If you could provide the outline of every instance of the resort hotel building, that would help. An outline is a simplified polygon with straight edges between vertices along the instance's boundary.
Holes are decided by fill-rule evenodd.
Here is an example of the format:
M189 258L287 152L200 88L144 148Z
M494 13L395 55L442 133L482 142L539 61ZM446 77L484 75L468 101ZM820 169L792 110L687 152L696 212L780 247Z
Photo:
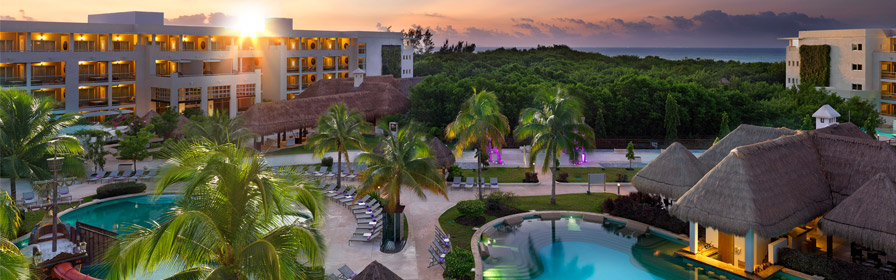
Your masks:
M57 113L78 113L85 117L101 119L105 116L130 113L142 116L150 111L183 110L195 107L208 114L218 111L234 116L256 103L294 99L319 80L347 78L351 75L413 77L413 49L400 32L336 31L295 30L290 18L270 18L265 21L263 31L253 34L222 27L164 25L163 12L123 12L116 13L89 15L87 23L62 22L0 21L0 87L24 90L39 96L49 96L57 101Z
M788 41L786 56L786 86L791 87L799 84L816 73L823 75L829 74L829 79L822 78L821 82L826 89L846 98L856 96L877 103L882 117L888 126L896 122L896 28L889 29L859 29L800 31L798 37L781 38ZM815 52L807 48L801 51L804 46L825 46L821 52ZM812 54L812 57L802 57L801 53ZM821 65L823 61L828 61L827 65Z

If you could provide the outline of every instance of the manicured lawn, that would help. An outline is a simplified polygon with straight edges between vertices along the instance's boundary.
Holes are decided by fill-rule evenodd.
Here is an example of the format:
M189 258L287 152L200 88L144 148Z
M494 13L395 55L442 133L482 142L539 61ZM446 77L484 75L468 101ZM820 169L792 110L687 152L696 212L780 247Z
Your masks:
M313 153L313 149L309 146L304 144L298 146L277 150L265 153L265 155L270 156L281 155L304 154L308 154ZM377 139L371 136L365 136L366 144L370 147L377 147L378 143ZM358 147L349 147L348 150L358 150Z
M525 177L525 172L532 172L532 168L514 168L492 167L494 168L489 168L482 171L482 177L484 178L484 182L489 183L490 178L494 177L498 179L499 183L521 183ZM462 173L464 178L461 180L465 183L466 177L476 177L477 169L470 170L464 169ZM453 181L453 178L449 178L449 181Z
M618 182L617 174L628 174L627 182L630 182L632 177L641 169L627 170L624 168L608 168L586 167L566 167L559 169L558 173L569 173L568 178L569 182L587 182L588 173L606 173L607 182ZM493 177L498 178L499 183L521 183L525 177L525 172L532 172L532 168L514 168L493 167L483 170L482 176L485 182L489 182L489 179ZM465 181L467 177L475 177L476 173L476 169L470 170L464 169L462 173ZM544 181L549 180L550 172L539 176L539 181ZM449 178L449 182L454 179Z
M604 200L615 198L615 194L602 193L598 194L596 193L591 195L583 194L565 194L557 195L557 205L550 205L550 195L517 197L507 205L524 211L533 210L564 210L602 213L600 206ZM455 223L454 220L461 216L456 208L452 207L447 210L440 216L438 220L441 227L450 237L452 244L458 248L469 250L469 245L474 233L473 227L463 225ZM493 216L485 215L486 221L491 221L497 218Z

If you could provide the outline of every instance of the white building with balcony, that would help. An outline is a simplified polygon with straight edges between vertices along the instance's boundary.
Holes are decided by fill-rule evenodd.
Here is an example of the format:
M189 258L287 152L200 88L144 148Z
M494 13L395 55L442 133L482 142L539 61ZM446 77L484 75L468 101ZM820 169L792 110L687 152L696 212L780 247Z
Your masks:
M188 108L198 108L207 113L221 111L233 116L258 102L292 99L316 81L349 76L349 72L361 68L369 75L391 74L402 77L413 76L412 64L413 50L405 47L401 32L391 32L294 30L292 19L274 18L266 20L264 32L251 36L243 36L239 31L221 27L164 25L164 14L155 12L124 12L106 14L88 15L88 23L16 21L0 20L0 87L18 89L53 98L58 102L57 113L79 113L83 116L100 119L104 116L133 112L140 116L151 110L161 112L171 109L182 111ZM385 45L401 49L401 59L383 62L382 50ZM402 68L395 73L383 73L383 63L392 63Z
M801 83L800 68L801 61L799 47L803 45L830 45L830 82L826 89L846 98L857 96L876 103L881 113L881 117L889 124L896 122L896 28L889 29L856 29L832 30L800 31L798 37L781 39L789 41L786 53L786 86L791 87Z

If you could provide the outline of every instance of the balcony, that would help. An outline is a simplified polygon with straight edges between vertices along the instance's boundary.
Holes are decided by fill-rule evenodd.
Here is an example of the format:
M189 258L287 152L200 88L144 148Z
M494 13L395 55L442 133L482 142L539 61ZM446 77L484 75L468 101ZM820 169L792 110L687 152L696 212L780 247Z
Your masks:
M297 73L301 72L302 67L287 67L287 73Z
M75 41L74 44L74 51L77 52L102 52L106 51L106 49L98 45L97 42L91 41Z
M896 101L896 93L886 92L882 92L881 95L881 99L883 100Z
M5 87L22 87L26 86L26 84L25 77L21 76L6 76L4 77L0 77L0 86Z
M101 83L108 82L108 76L104 73L82 73L80 74L79 75L79 83L83 84L88 83Z
M112 42L112 51L134 51L134 47L133 46L130 42L122 41L116 41Z
M117 73L113 73L112 76L113 81L134 81L135 79L135 72L119 72Z
M896 72L890 72L882 71L881 76L882 79L885 79L896 80Z
M40 76L32 76L31 83L32 86L37 85L54 85L65 84L65 75L44 75Z
M323 68L324 71L335 71L337 67L336 65L324 65Z
M348 64L341 64L338 66L338 70L348 70L349 68Z
M296 91L301 90L301 86L298 84L287 84L287 91Z

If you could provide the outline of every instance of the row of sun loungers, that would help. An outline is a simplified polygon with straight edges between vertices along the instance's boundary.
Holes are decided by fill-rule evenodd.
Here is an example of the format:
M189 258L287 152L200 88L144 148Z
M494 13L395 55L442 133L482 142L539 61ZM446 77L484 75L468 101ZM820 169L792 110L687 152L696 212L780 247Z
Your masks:
M109 172L105 171L100 171L90 175L85 181L88 183L102 183L107 182L130 181L148 180L152 178L156 175L157 171L156 169L152 169L148 170L139 170L135 172L130 170L124 171L113 171Z
M431 255L431 259L430 263L428 267L439 265L444 269L445 267L445 256L451 249L450 237L446 234L436 225L435 228L435 236L433 242L433 244L429 247L429 251Z
M324 178L331 179L337 177L337 172L331 172L328 167L322 166L315 170L313 166L297 166L293 167L285 166L281 166L274 171L279 174L284 174L291 173L299 175L304 175L322 179ZM358 178L358 173L352 173L342 172L340 176L344 179L351 180ZM361 170L363 169L357 169L356 172ZM342 170L348 170L346 167Z
M349 246L353 242L369 242L379 237L382 233L382 229L383 209L379 202L368 195L358 198L356 195L356 189L346 186L337 187L335 184L327 184L323 181L320 186L323 190L324 195L334 201L342 205L351 209L357 223L357 227L349 241Z
M458 189L473 190L477 188L477 185L474 177L467 177L466 182L462 182L463 177L455 177L451 185L451 189ZM482 188L486 190L500 190L497 177L492 177L489 182L484 182L484 178L479 179L482 183Z
M52 205L52 193L48 194L49 199L46 197L41 197L35 196L35 192L23 192L22 195L23 195L22 199L17 202L23 209L28 210L40 208ZM58 200L59 203L65 203L63 204L79 202L80 204L80 199L76 200L73 200L68 186L59 186L57 190Z

